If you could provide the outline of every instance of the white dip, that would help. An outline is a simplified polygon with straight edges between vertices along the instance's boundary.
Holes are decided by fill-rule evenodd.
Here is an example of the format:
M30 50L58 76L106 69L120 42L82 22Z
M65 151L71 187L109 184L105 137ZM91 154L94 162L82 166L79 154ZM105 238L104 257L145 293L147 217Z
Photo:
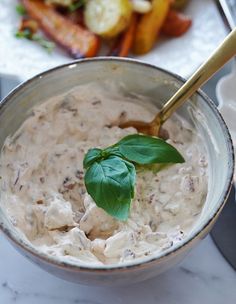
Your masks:
M54 97L34 109L33 114L23 124L16 134L6 140L0 159L1 191L1 203L12 222L38 250L61 259L78 263L101 264L120 263L166 250L184 238L196 222L204 204L207 192L207 159L202 140L188 125L177 117L173 118L164 125L170 136L168 142L176 147L185 158L186 163L173 165L163 168L146 166L137 170L136 192L128 221L120 222L114 219L96 205L86 191L83 179L84 173L82 164L84 155L89 148L107 146L113 144L126 135L137 132L131 128L125 130L111 125L116 121L127 118L150 120L157 110L151 106L143 106L140 98L120 94L103 89L93 84L81 86L62 96Z

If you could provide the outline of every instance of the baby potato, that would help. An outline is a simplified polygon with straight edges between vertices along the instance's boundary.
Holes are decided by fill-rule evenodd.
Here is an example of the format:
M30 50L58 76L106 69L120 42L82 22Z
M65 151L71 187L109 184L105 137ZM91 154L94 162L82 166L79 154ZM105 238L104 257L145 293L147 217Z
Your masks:
M129 24L131 19L132 11L132 6L130 0L88 0L85 7L85 23L89 30L96 34L101 36L105 38L111 38L116 36L126 28Z

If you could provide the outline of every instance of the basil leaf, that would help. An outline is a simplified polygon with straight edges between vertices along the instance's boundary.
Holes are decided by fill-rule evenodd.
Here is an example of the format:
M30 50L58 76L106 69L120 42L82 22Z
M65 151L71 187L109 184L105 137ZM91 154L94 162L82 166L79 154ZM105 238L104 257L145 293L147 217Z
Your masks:
M102 156L102 150L97 148L93 148L95 149L89 149L84 158L83 163L83 167L86 169L92 165L95 161L99 160Z
M129 135L125 137L117 143L120 153L127 159L138 164L166 163L183 163L184 159L178 151L174 147L167 143L163 139L137 134L132 134L134 135Z
M129 176L129 180L130 188L131 198L134 198L134 192L135 194L134 188L135 190L136 175L136 171L135 166L131 163L125 160L122 161L125 163L128 170L130 174Z
M130 208L131 200L134 196L134 189L136 176L136 172L133 163L144 165L157 163L159 167L169 163L180 163L184 162L184 159L174 147L167 143L162 139L138 134L134 134L125 137L117 143L102 150L95 148L89 150L85 156L83 165L86 170L85 179L85 184L87 191L96 203L98 207L102 208L109 214L119 220L127 220Z
M123 159L124 157L121 153L118 146L117 145L117 144L110 146L103 150L105 154L106 153L108 155L118 156L119 157Z
M88 168L85 175L85 184L88 192L95 202L97 206L103 209L109 214L119 220L127 220L129 212L131 200L134 195L134 190L135 180L136 174L134 165L116 156L111 156L104 160L94 162L91 167Z

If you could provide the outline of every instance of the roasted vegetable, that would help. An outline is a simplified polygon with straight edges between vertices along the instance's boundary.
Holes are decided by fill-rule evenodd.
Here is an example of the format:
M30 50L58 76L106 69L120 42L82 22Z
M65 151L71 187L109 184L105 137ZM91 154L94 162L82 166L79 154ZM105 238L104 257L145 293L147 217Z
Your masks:
M21 0L26 9L28 13L33 19L37 21L41 29L49 36L68 51L71 55L75 58L91 57L96 55L99 47L99 41L96 35L67 19L55 11L52 7L48 6L41 1L37 0Z
M138 55L144 54L150 51L154 44L156 40L162 26L166 18L170 5L170 0L152 0L152 9L149 13L142 15L137 26L134 43L133 52Z
M47 36L50 36L57 44L62 46L74 58L92 57L97 54L99 47L99 36L107 39L111 47L108 55L123 56L127 56L131 47L134 54L141 55L150 51L158 38L160 32L168 36L175 37L179 36L185 33L191 25L191 19L177 12L176 9L180 8L188 2L188 0L20 0L21 4L17 5L16 9L19 14L23 16L22 23L16 35L19 38L24 38L36 41L50 51L54 48L54 43L45 39L43 35L37 33L37 27L43 30Z
M128 56L128 55L133 43L134 37L135 32L137 24L137 15L135 14L133 14L129 25L126 31L123 33L121 35L117 40L110 50L108 55L111 56L116 56L123 57Z
M132 6L129 0L88 0L85 7L85 23L89 30L105 38L109 38L117 36L120 33L127 27L130 21L132 13Z
M169 36L176 37L183 35L190 27L192 23L191 19L188 17L180 13L173 10L170 10L164 23L162 29L162 33Z

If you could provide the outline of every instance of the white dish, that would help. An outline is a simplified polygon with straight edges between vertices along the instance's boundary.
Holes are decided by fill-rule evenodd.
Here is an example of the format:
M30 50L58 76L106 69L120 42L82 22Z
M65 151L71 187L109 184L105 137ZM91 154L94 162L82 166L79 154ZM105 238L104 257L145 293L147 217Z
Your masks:
M153 51L143 56L135 57L137 58L174 72L186 78L194 71L219 43L226 36L226 30L213 0L192 0L189 5L186 11L193 19L193 27L183 36L176 39L167 39L159 41ZM0 3L0 59L0 75L7 77L14 76L20 81L25 80L47 69L54 67L72 60L68 55L58 48L50 55L38 45L32 42L15 38L14 34L17 28L20 18L16 12L15 7L18 0L1 0Z

